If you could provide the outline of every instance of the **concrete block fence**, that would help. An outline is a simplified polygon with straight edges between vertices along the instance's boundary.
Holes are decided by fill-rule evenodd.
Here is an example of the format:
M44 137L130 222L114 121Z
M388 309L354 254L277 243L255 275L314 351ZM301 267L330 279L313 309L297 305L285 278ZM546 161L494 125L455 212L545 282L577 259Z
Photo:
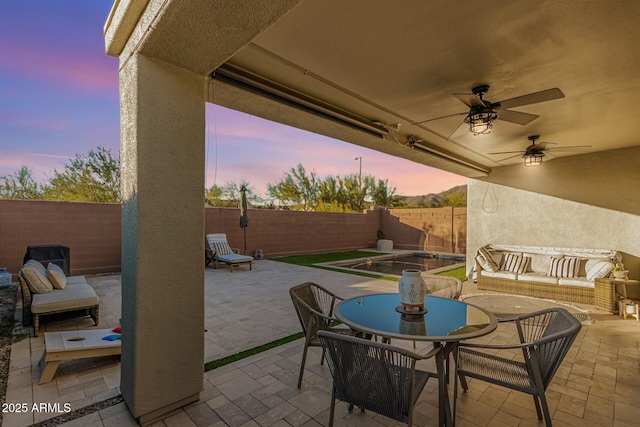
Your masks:
M246 229L246 253L252 255L261 248L266 258L289 255L319 253L376 247L377 231L382 228L386 239L394 240L394 248L440 252L466 253L466 208L396 209L375 208L362 213L309 212L257 209L249 209L249 225ZM21 266L28 245L45 244L61 244L70 247L72 276L121 271L121 205L115 204L10 200L0 200L0 267L6 267L15 277ZM239 226L239 209L206 207L205 212L205 233L225 232L231 245L245 252L245 234Z

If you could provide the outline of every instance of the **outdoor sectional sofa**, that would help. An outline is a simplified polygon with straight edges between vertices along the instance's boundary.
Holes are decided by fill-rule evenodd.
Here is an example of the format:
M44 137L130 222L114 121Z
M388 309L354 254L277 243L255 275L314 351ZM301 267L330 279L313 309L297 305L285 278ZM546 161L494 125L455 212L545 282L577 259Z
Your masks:
M52 263L48 263L46 267L37 260L28 260L23 266L18 275L21 286L23 307L23 326L34 325L34 336L38 335L40 316L73 311L82 311L82 315L89 315L98 326L99 320L99 299L95 291L86 281L85 276L76 276L66 277L61 269Z
M596 249L562 248L518 246L491 244L479 248L476 254L476 278L478 289L588 304L593 304L595 296L595 279L608 277L615 263L620 261L620 253L614 250Z

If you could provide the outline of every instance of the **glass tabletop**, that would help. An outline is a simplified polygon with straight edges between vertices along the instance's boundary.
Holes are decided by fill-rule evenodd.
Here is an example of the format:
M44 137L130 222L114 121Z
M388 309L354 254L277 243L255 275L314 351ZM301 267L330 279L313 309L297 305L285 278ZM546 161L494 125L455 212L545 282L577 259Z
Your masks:
M364 332L387 337L425 341L458 341L486 335L497 328L497 320L495 316L483 309L460 301L432 296L425 297L425 306L426 314L403 314L395 308L401 309L400 295L396 293L388 294L375 294L347 299L336 306L335 315L343 323L353 328Z

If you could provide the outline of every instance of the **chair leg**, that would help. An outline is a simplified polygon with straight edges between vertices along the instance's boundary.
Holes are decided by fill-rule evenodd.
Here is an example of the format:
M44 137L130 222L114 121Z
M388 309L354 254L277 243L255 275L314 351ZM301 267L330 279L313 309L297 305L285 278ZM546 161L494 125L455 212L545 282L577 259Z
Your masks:
M541 404L544 415L544 418L546 427L552 427L552 423L549 410L548 404L544 392L539 396L540 405Z
M332 387L331 401L329 421L329 427L333 427L334 416L335 410L335 387Z
M302 382L305 365L307 355L308 345L305 341L305 344L302 357L300 370L299 375L298 385L297 388L301 390L301 384Z
M37 336L38 334L40 319L39 320L39 315L35 314L34 313L33 318L34 336Z

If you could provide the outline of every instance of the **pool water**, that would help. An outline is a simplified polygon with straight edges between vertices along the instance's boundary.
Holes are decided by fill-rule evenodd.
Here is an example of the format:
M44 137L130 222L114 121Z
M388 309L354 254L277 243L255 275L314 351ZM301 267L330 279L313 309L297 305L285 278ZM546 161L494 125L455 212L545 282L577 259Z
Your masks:
M413 254L403 255L390 258L373 258L366 260L360 260L348 263L333 264L340 267L359 270L384 274L402 275L402 270L409 269L415 269L423 271L428 271L442 268L443 267L451 266L465 262L466 257L462 255L422 253L415 253Z

